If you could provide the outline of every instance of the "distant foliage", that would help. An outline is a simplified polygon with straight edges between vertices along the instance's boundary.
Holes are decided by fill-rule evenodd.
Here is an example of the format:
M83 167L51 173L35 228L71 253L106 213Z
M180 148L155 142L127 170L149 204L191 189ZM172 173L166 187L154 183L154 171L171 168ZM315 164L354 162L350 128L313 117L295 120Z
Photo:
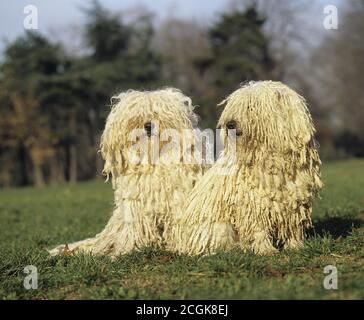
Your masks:
M364 140L363 140L356 134L350 131L346 130L339 134L335 137L334 142L335 147L339 150L343 150L344 151L346 156L357 157L364 157Z
M60 44L55 44L39 33L27 33L8 45L1 65L0 90L1 117L0 124L0 186L33 184L38 186L63 183L92 178L101 173L102 164L98 153L100 136L109 107L109 100L112 95L129 88L157 87L160 83L160 73L161 59L151 48L152 38L154 33L150 17L146 16L140 17L135 27L124 25L119 16L106 11L98 2L94 1L91 7L85 10L87 21L83 35L88 54L79 57L67 56Z
M27 32L6 45L0 64L0 186L59 184L94 178L101 175L103 163L97 152L106 117L110 110L110 97L129 88L139 90L175 86L192 98L199 116L201 128L215 128L220 111L216 105L245 81L272 79L287 82L306 98L315 122L322 155L327 152L329 159L345 156L363 156L363 61L364 53L360 33L363 28L364 6L353 0L347 2L340 29L326 37L315 52L321 59L312 54L313 66L300 64L300 54L306 55L307 43L303 42L302 35L309 33L297 15L307 6L306 0L294 1L254 1L253 5L240 4L221 13L208 25L201 22L169 16L161 23L155 23L153 13L143 10L126 15L108 10L95 0L83 9L86 19L81 33L83 48L76 53L63 44L58 43L38 32Z

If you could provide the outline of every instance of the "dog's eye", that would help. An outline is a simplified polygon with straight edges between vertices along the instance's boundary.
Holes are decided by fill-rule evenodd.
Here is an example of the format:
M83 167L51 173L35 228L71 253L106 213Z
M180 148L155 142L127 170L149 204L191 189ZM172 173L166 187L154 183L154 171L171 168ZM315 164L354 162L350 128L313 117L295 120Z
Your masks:
M235 129L236 129L237 126L235 121L233 120L231 120L226 123L226 128L230 130Z
M148 122L144 124L144 130L145 130L148 137L151 137L153 128L153 126L151 122Z

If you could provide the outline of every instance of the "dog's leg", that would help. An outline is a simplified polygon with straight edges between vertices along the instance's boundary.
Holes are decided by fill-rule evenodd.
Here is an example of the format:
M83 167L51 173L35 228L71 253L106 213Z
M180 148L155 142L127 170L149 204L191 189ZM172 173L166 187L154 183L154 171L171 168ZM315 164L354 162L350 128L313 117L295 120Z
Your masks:
M284 245L284 249L292 249L294 250L303 247L304 243L304 232L301 227L297 231L293 237L293 235L287 239L285 241Z
M123 227L123 222L122 215L119 209L116 208L106 226L99 234L92 238L88 238L83 240L68 244L63 244L58 246L51 250L48 250L51 256L60 255L70 253L86 252L97 253L102 253L102 250L106 254L112 250L113 246L114 239L118 237L116 235Z
M114 256L127 253L131 251L145 246L158 245L162 242L162 237L158 228L158 222L156 218L156 214L151 213L145 215L141 208L141 203L138 201L123 201L122 205L115 209L113 214L103 231L98 234L94 237L66 245L60 245L48 252L52 255L56 255L68 252L74 253L83 252L89 252L93 254L110 254Z
M299 212L295 215L290 215L287 225L286 234L285 238L283 239L284 249L294 249L292 250L298 249L304 246L305 232L308 229L312 227L311 214L311 204L305 204L300 207Z
M233 248L236 243L237 237L235 231L230 223L214 222L213 223L205 222L204 223L195 225L184 225L176 227L174 246L172 249L184 254L196 255L201 254L213 254L220 250L229 250Z
M91 249L94 245L97 240L96 236L95 238L90 238L76 242L69 244L63 244L58 246L51 250L48 250L49 254L52 256L60 255L65 254L65 255L69 253L74 252L82 248L83 251L90 251ZM89 248L89 250L86 249Z
M254 231L252 239L251 248L253 252L259 255L270 255L274 254L278 252L278 250L273 246L271 237L269 236L268 232L267 232L263 230L259 230L255 232Z
M90 249L95 254L108 254L115 256L122 254L125 254L141 247L155 244L158 240L156 235L156 231L154 227L154 219L153 215L145 215L142 210L140 201L130 200L124 199L115 210L113 215L104 230L96 236L96 240ZM88 244L84 245L83 244L77 249L89 251L89 247Z
M304 243L303 239L299 239L291 238L287 240L284 245L284 249L298 249L303 247Z

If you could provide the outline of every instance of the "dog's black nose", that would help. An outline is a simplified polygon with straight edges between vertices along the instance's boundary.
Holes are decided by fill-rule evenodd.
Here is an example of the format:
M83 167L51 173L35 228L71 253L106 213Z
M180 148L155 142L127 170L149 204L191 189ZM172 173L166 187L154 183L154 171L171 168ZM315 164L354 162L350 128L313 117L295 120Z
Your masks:
M151 122L148 122L144 124L144 130L145 130L148 137L151 137L152 133L153 126Z
M236 129L236 121L232 120L228 121L226 124L226 128L232 130L232 129Z

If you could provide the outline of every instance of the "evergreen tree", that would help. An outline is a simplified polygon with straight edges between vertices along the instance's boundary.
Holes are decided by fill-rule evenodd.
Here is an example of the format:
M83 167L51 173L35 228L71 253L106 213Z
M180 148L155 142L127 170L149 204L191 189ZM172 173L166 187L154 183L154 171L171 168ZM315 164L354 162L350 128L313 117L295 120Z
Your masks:
M44 37L36 33L27 33L22 37L18 38L15 42L9 45L5 51L4 62L1 67L1 94L2 106L6 115L3 120L8 142L19 152L19 161L31 161L32 180L34 184L42 186L45 182L43 167L47 161L55 157L55 147L58 142L50 124L50 118L53 114L45 103L47 83L51 77L57 75L62 69L62 60L59 46L52 44ZM22 169L27 164L21 164ZM26 176L22 180L27 181Z
M85 42L92 53L78 62L78 71L86 76L92 85L88 93L86 116L88 114L88 121L95 153L95 163L94 172L101 173L102 165L100 157L96 153L104 123L109 110L106 106L110 104L110 96L131 88L137 89L141 88L146 89L156 87L160 80L160 70L161 58L151 50L151 40L153 36L153 30L150 16L141 16L133 27L125 25L120 16L109 12L100 5L98 1L93 1L92 6L85 10L87 17L87 21L84 34Z
M195 60L195 67L202 73L210 72L210 90L203 98L198 101L202 106L200 113L204 121L204 126L214 126L218 117L218 111L215 107L217 103L223 99L225 95L238 88L240 84L246 81L264 79L268 78L273 66L273 62L268 50L268 41L264 35L262 30L264 23L264 18L260 17L256 8L253 6L243 10L236 10L222 14L216 23L209 29L208 34L210 45L210 55Z
M212 51L212 60L215 70L215 84L221 93L225 92L229 92L238 87L239 83L250 80L257 80L266 78L272 68L272 60L268 51L268 41L264 35L262 29L265 19L260 17L255 7L251 7L244 11L236 11L229 13L223 14L217 24L210 29L209 35Z

